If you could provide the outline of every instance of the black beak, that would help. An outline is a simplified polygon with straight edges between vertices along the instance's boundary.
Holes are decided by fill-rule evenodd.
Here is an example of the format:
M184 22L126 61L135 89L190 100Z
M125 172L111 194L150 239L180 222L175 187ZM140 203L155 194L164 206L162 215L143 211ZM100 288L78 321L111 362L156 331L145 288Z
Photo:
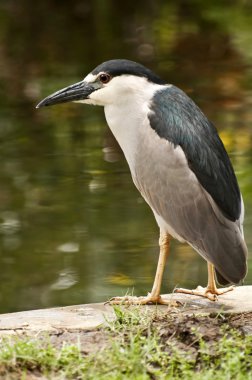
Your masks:
M95 86L88 83L84 81L82 81L75 84L71 85L52 94L47 97L40 102L36 107L37 108L43 107L65 102L82 100L87 99L90 94L96 89Z

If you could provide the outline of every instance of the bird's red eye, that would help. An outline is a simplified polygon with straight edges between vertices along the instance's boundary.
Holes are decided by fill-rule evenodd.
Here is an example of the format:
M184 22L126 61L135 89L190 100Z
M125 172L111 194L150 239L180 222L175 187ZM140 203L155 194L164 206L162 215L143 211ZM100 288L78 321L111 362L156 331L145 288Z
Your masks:
M99 78L101 82L105 84L109 82L111 78L111 77L110 75L106 73L101 73L103 74L100 74Z

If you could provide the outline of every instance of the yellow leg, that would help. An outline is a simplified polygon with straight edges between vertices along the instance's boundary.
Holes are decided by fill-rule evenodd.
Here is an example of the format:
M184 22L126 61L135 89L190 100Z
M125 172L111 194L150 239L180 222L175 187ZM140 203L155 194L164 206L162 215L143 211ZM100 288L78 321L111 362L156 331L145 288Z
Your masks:
M160 232L160 236L159 241L160 251L157 268L153 286L151 292L147 296L143 297L135 297L131 296L119 297L114 297L108 302L111 304L139 304L137 305L144 304L164 304L171 305L172 303L171 301L163 299L160 295L161 287L162 280L166 262L169 254L171 236Z
M218 289L216 285L214 273L214 267L211 263L207 262L208 268L208 283L206 288L199 286L194 290L185 289L181 288L174 290L177 292L187 294L196 295L201 296L207 298L212 301L214 301L218 300L218 295L221 295L234 289L234 287L232 286L226 288Z

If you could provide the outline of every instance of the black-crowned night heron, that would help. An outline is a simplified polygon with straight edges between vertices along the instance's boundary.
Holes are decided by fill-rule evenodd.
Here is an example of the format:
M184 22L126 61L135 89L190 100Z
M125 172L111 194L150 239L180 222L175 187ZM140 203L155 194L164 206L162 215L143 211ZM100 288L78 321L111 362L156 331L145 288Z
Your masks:
M245 276L247 271L247 249L243 234L244 206L232 165L215 128L198 107L183 91L161 79L150 70L135 62L120 59L105 62L97 67L81 81L54 93L39 103L37 107L72 101L88 104L104 106L105 116L108 124L124 153L135 185L152 210L160 230L160 252L156 274L152 290L146 297L114 297L111 302L116 303L123 302L137 304L158 303L165 304L170 302L160 296L161 283L172 237L189 244L208 262L208 283L206 288L199 287L195 290L177 289L177 291L206 297L211 300L217 299L217 295L230 291L233 287L217 289L215 281L215 274L219 283L223 285L239 283Z

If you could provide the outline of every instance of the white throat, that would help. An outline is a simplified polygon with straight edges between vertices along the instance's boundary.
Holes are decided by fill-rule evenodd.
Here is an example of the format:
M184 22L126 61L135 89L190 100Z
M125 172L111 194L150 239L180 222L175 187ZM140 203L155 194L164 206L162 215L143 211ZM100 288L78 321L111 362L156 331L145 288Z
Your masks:
M141 143L141 134L145 134L148 127L148 114L150 111L150 103L155 92L165 87L163 86L148 82L145 78L132 76L126 76L118 77L118 81L115 81L113 88L113 102L110 102L108 98L106 100L107 104L104 105L105 116L108 124L112 132L117 140L123 151L130 167L132 173L133 170L135 157L137 150L137 144Z

